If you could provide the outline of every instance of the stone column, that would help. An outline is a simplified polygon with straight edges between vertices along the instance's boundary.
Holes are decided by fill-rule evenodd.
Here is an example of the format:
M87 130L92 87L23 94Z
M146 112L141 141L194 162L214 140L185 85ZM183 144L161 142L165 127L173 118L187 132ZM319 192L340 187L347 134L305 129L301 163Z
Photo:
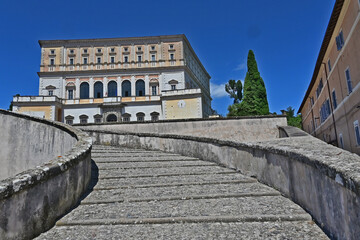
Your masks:
M89 83L89 98L94 98L94 81L92 77L91 76Z
M149 96L150 94L149 95L150 90L149 92L150 88L149 90L149 84L150 78L149 80L149 75L145 75L145 80L144 78L145 84L145 96Z
M133 76L135 75L131 76L131 96L134 96L132 97L136 96L136 90L135 85L136 81L135 80L135 76Z
M103 97L107 97L108 95L108 87L107 83L108 83L107 77L104 77L103 80Z
M80 98L80 82L79 78L76 78L75 85L76 89L75 87L75 98L78 99Z
M121 80L121 77L118 77L116 83L117 81L117 96L122 96Z

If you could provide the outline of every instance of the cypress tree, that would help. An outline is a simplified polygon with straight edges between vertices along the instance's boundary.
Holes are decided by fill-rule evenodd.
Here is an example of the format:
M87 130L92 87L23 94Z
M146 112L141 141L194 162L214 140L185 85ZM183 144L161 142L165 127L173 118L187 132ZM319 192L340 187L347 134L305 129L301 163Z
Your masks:
M254 52L251 50L249 50L247 64L248 69L244 83L244 89L243 100L238 106L238 110L237 115L241 116L258 115L265 115L269 114L269 108L267 98L266 90L264 82L260 75L255 58Z

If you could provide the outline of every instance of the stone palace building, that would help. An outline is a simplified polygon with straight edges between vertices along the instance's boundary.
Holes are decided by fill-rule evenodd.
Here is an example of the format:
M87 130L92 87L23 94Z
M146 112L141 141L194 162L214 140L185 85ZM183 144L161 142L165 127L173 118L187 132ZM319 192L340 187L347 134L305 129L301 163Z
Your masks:
M40 40L41 54L41 63L39 75L39 96L13 96L13 111L30 115L63 122L70 124L79 123L123 122L132 121L153 121L169 119L202 118L209 117L211 110L211 102L209 82L210 76L198 58L185 35L159 36L120 38L65 40Z

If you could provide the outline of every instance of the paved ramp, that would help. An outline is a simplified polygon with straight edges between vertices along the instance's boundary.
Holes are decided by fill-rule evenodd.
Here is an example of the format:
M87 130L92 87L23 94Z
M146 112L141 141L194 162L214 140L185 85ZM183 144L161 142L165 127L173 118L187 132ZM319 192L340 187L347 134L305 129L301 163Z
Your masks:
M149 151L138 149L119 148L95 145L92 152L92 157L95 162L93 170L94 176L94 189L82 200L80 205L58 221L55 227L39 236L38 239L266 239L270 238L281 239L328 239L304 210L283 196L279 192L233 170L221 167L213 163L204 161L194 158L156 151Z

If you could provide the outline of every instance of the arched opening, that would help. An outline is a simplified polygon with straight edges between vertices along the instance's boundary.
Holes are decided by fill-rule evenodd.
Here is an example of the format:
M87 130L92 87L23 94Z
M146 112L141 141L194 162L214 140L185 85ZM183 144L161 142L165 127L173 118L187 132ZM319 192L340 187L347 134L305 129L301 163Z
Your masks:
M101 82L96 82L94 85L94 98L103 98L103 83Z
M107 122L117 122L117 116L114 114L109 114L106 119Z
M136 96L144 96L145 94L145 82L142 80L137 80L136 83Z
M126 80L122 82L122 97L127 97L131 96L131 82L127 80Z
M84 82L80 84L80 99L88 99L89 97L89 84L86 82Z
M108 84L108 97L116 97L117 95L117 83L114 81L110 81Z

